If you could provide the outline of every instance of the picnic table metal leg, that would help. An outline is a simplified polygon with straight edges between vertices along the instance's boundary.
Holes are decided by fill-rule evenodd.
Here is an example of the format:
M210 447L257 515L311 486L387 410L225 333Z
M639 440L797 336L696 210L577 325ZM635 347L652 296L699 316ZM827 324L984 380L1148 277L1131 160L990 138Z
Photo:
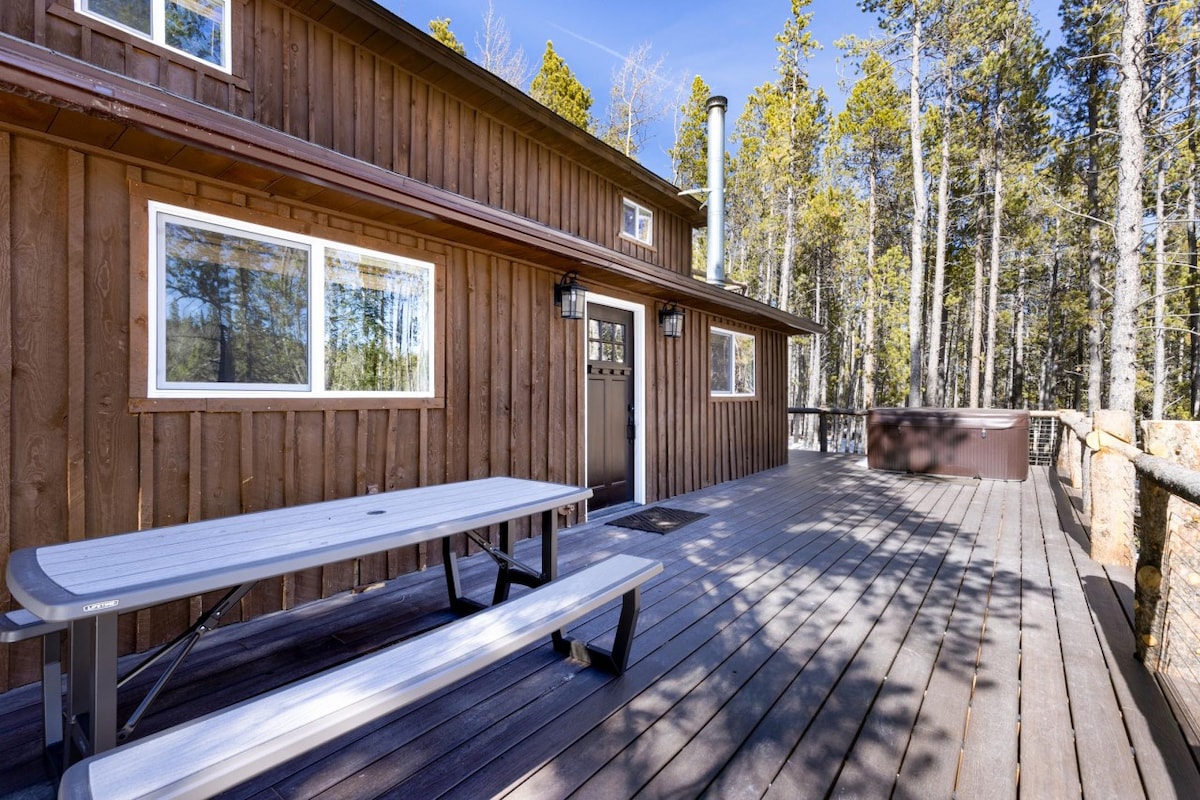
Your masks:
M492 602L494 606L508 599L511 587L511 561L499 560L497 579ZM512 536L511 521L505 521L500 524L499 536L500 540L499 550L511 560L514 555L514 544Z
M463 615L473 613L484 608L483 604L464 596L461 587L461 580L458 568L457 557L453 549L452 537L442 537L443 563L450 606L453 612Z
M71 647L69 676L68 709L69 733L64 749L64 765L72 763L75 746L83 756L104 752L116 746L117 694L117 613L107 613L70 622L68 627Z
M56 631L42 637L43 657L42 675L44 751L51 772L57 777L63 771L63 739L64 713L61 680L62 676L61 655L61 634Z

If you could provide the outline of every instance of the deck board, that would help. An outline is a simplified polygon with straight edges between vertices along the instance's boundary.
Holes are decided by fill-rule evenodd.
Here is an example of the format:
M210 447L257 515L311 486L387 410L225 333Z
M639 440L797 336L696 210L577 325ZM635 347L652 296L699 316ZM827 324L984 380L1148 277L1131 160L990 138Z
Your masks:
M868 471L861 458L796 453L791 465L675 498L665 504L710 515L663 537L594 522L561 532L560 569L565 573L619 551L663 560L665 572L644 588L641 620L628 671L620 679L561 658L548 646L530 647L487 672L266 773L226 796L259 800L472 797L825 797L1200 796L1200 775L1154 679L1132 657L1127 576L1095 566L1059 520L1065 495L1043 467L1022 483L924 478ZM203 640L173 686L138 731L139 736L446 621L440 569L393 580L377 590L322 601L219 630ZM36 685L0 694L0 748L17 756L0 766L0 797L38 783ZM460 559L464 582L476 596L486 596L491 564L478 555ZM606 608L571 631L588 638L611 636L617 612ZM536 560L537 540L522 540L517 555Z

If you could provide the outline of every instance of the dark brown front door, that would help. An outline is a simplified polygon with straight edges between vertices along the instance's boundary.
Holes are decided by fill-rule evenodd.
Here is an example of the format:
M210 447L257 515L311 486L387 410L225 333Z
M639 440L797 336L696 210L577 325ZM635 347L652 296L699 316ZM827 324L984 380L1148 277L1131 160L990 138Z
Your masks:
M589 304L587 338L587 447L587 481L594 494L589 503L589 511L633 500L634 441L636 436L634 405L634 312Z

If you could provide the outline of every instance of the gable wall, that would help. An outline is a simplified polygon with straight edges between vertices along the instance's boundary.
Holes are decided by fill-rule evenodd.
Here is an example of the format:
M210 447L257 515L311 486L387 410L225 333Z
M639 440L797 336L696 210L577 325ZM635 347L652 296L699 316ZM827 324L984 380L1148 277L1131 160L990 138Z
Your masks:
M425 62L407 69L400 64L417 61L417 57L328 1L233 0L233 74L177 54L75 11L71 0L5 0L0 6L0 30L191 100L266 125L330 149L539 222L685 275L691 271L691 225L634 190L628 192L582 161L582 148L569 153L541 144L547 133L529 116L519 125L500 118L520 119L493 94L462 98L444 91L446 68ZM626 195L655 211L655 247L648 248L619 236L621 198Z

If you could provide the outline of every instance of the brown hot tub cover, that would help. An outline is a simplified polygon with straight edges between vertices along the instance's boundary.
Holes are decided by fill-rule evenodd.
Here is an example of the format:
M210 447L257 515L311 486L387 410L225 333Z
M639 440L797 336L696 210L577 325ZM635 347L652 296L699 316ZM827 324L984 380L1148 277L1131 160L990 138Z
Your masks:
M1024 480L1028 473L1028 447L1029 413L1023 410L910 408L879 408L868 411L868 467L876 469L956 476L1014 480Z

